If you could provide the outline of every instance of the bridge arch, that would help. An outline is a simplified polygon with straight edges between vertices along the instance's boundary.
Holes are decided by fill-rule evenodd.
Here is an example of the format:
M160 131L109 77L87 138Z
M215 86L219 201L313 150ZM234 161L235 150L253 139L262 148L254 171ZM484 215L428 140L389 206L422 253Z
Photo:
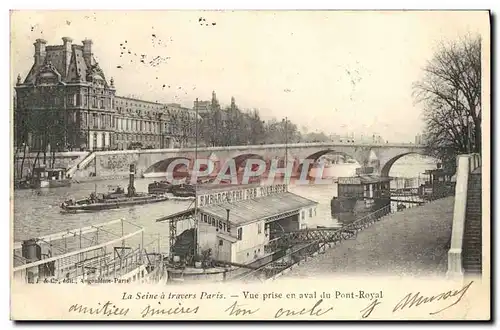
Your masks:
M353 149L353 152L347 152L342 150L328 149L324 149L326 150L321 150L313 153L307 156L306 159L317 161L319 158L328 154L333 154L331 155L337 154L350 157L357 161L361 166L369 164L368 163L368 159L370 151L371 150L359 150Z
M191 161L191 159L187 157L177 156L178 157L173 157L164 159L153 164L146 169L143 174L145 175L149 174L158 173L166 173L169 166L172 162L181 159Z
M245 166L248 159L254 159L265 160L263 156L253 153L247 153L245 154L241 154L232 158L234 160L236 167L237 170Z
M311 160L317 162L322 156L329 155L338 155L347 156L355 160L359 166L367 166L368 162L369 150L367 154L365 149L363 152L353 149L354 152L351 152L342 150L328 149L323 149L325 150L320 150L308 155L305 159ZM301 175L303 168L304 163L300 162L297 167L297 169L294 175ZM312 176L311 172L313 169L312 163L307 170L308 177Z
M403 157L412 154L419 155L428 156L426 153L417 151L412 151L408 152L402 153L391 158L382 165L381 163L380 175L383 176L389 176L389 175L391 168L394 164L396 162Z

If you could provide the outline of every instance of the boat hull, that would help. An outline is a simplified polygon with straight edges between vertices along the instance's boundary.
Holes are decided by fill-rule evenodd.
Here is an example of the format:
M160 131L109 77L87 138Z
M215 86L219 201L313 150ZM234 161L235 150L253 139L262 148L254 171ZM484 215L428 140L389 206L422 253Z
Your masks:
M41 181L33 183L33 188L50 188L67 187L71 186L71 180L43 180L45 181Z
M158 182L160 183L152 183L148 185L148 193L153 194L160 194L171 193L173 188L173 185L168 183Z
M148 198L139 198L128 200L112 200L104 202L101 202L76 205L61 205L62 212L70 213L89 212L121 208L160 202L170 199L166 196L151 196Z
M17 189L33 189L48 188L69 187L71 186L71 180L68 180L64 179L66 180L40 181L36 182L22 181L18 181L14 183L14 188Z
M195 197L195 193L194 192L182 191L173 191L172 193L175 197L188 198L193 198Z

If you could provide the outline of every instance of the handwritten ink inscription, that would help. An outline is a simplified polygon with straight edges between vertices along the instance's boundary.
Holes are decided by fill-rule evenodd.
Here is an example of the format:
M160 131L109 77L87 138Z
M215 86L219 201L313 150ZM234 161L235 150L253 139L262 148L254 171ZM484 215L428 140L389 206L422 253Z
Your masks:
M69 307L68 311L71 313L75 313L92 315L113 316L125 316L129 313L130 309L128 308L122 308L118 307L114 304L108 301L103 304L99 303L94 307L89 307L79 304L74 304Z
M451 299L457 297L451 304L441 309L434 312L429 313L430 315L434 315L439 313L459 303L462 299L474 281L470 281L467 285L458 290L452 290L444 292L431 296L423 296L420 292L414 293L410 293L403 297L396 305L393 310L393 312L403 311L405 308L409 309L415 307L425 304L429 304L434 302L445 301L447 300L451 302Z
M278 318L290 316L300 316L305 315L314 317L321 316L332 311L334 307L329 307L325 309L324 305L321 306L324 300L320 299L311 307L307 308L307 307L303 308L289 309L279 308L275 314L273 318L279 319Z
M231 316L242 316L255 314L259 309L260 308L252 309L245 308L243 307L247 305L240 304L239 306L238 302L234 302L234 303L224 311L227 313Z
M344 304L339 300L338 291L327 292L306 292L302 293L258 292L242 291L240 297L246 300L242 302L237 300L227 304L220 305L221 317L242 318L253 316L264 316L276 319L291 319L299 317L308 318L319 318L328 314L333 318L335 310L343 310L333 306L331 302L335 301L339 304ZM92 306L88 306L77 303L71 305L67 311L71 313L110 317L117 316L146 318L175 316L182 320L182 315L195 314L200 314L201 306L195 303L190 304L186 301L225 300L227 296L220 292L183 293L161 292L122 292L120 305L109 301ZM442 302L430 315L435 315L458 304L463 298L474 281L470 281L461 288L442 292L434 295L426 296L419 292L406 294L395 305L389 304L388 308L392 308L392 313L402 312L409 309L415 309L421 305L432 306ZM361 294L347 292L339 295L345 295L344 300L350 300L355 298L369 302L363 309L358 310L362 319L380 316L380 310L391 311L383 308L387 303L382 300L382 291ZM125 301L140 300L145 304L138 306L124 306ZM294 300L294 307L285 307L279 301L289 301Z

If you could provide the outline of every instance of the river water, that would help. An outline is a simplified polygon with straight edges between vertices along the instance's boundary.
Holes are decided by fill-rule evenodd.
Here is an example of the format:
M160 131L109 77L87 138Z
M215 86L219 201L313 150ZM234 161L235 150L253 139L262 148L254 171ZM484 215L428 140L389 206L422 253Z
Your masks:
M75 183L70 187L63 187L54 189L30 190L15 190L14 195L14 241L18 241L62 231L73 229L123 218L144 227L145 231L145 243L160 236L162 250L168 246L168 223L156 222L156 219L188 208L192 201L169 201L114 210L108 210L94 213L66 214L61 213L59 205L66 199L87 197L93 191L103 192L107 191L109 185L119 185L126 187L129 179L120 179L92 182ZM337 195L336 183L329 185L309 185L291 186L289 191L319 202L314 222L308 223L309 227L338 225L338 221L331 216L330 207L330 201L332 197ZM413 178L421 175L427 169L436 168L435 164L419 158L411 158L407 156L393 165L389 176ZM331 176L350 176L355 174L355 169L360 166L356 164L341 164L329 168ZM155 180L150 178L148 179L136 179L136 191L147 191L147 185ZM191 225L186 223L179 225L178 234ZM328 175L328 171L323 173Z

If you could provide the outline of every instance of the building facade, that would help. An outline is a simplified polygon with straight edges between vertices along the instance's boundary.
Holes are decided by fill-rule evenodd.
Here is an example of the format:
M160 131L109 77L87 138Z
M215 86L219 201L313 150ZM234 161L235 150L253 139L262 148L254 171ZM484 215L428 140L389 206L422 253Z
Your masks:
M117 96L113 78L108 80L93 56L92 40L84 40L81 45L72 43L72 39L64 36L62 45L49 46L45 40L38 38L34 44L34 64L23 81L19 75L15 86L14 123L14 143L16 147L27 146L32 150L106 150L148 148L169 148L189 146L195 142L196 126L200 127L201 116L197 116L194 110L185 108L177 104L164 104Z

